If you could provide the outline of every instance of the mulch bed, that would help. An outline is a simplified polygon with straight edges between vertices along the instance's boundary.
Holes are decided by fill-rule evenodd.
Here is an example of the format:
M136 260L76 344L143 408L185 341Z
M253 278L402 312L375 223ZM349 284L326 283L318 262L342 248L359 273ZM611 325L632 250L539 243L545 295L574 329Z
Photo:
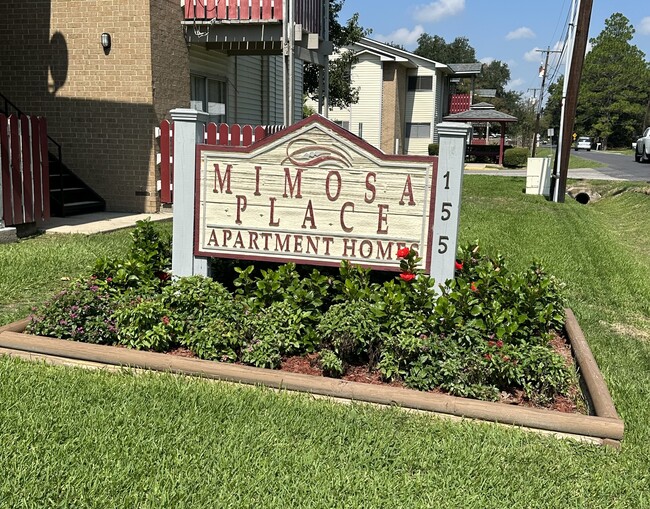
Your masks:
M548 404L542 405L527 398L522 390L516 389L501 392L498 402L502 403L535 408L542 408L565 413L576 413L587 414L586 409L583 405L578 406L577 402L582 398L579 386L571 386L568 396L557 396ZM296 356L291 356L283 359L279 369L287 372L317 376L324 376L323 371L319 364L318 353L313 353ZM378 385L384 385L394 387L406 387L402 382L398 381L385 382L378 371L369 369L366 365L356 366L347 365L345 373L341 376L341 380ZM575 370L575 365L570 346L566 338L559 334L555 334L550 343L551 347L564 358L568 366ZM187 348L178 347L167 354L181 357L196 358L197 356ZM432 393L444 394L444 390L434 389Z

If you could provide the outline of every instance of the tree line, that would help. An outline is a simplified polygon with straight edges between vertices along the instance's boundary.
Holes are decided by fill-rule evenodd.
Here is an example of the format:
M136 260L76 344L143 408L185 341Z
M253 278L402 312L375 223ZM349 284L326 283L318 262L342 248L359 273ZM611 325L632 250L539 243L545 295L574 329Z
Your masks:
M629 148L650 122L650 65L645 54L631 43L635 30L626 17L620 13L614 13L605 22L605 27L599 35L590 39L591 49L586 55L580 85L574 131L578 136L590 136L601 143L604 150L608 147ZM559 127L564 76L560 79L549 87L549 98L545 109L544 122L547 127Z

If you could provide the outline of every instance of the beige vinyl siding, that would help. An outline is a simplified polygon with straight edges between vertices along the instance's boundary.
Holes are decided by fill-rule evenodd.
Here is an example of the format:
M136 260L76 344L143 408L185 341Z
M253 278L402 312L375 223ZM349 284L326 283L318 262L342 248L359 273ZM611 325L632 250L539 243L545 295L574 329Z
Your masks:
M191 73L209 78L222 80L227 82L226 122L257 125L264 124L274 125L283 123L283 85L282 56L236 56L230 57L217 51L209 51L199 45L191 45L190 50L190 65ZM301 61L296 60L295 95L295 121L300 120L302 116L302 101L303 69Z
M282 56L269 56L269 106L268 125L280 125L284 123L283 114L283 83Z
M443 97L446 97L444 84L444 80L439 73L436 73L434 88L436 96L435 110L434 115L434 125L432 141L434 143L438 143L438 133L436 128L437 124L442 122L443 112L444 108L442 103Z
M226 83L227 90L226 113L226 122L233 123L233 114L231 106L235 97L235 94L231 78L233 74L233 60L229 58L226 54L216 51L211 51L202 46L195 44L191 44L189 49L190 67L190 73L196 75L227 82ZM189 105L182 107L189 107Z
M268 57L258 56L238 56L236 66L236 86L237 94L236 111L238 123L261 124L283 124L283 85L282 62L281 57L271 56L266 63L262 61ZM302 118L303 65L299 59L294 62L295 70L294 105L294 123Z
M299 122L302 118L303 90L303 77L304 69L303 62L297 59L296 59L294 63L295 67L294 100L294 122Z
M362 138L376 147L380 147L382 86L382 66L378 57L373 55L366 54L359 56L359 61L353 68L351 72L352 85L359 88L359 102L343 109L339 108L331 108L329 116L331 120L349 122L349 130L355 134L359 135L359 123L363 124L362 131Z
M236 97L234 105L234 109L237 123L246 124L258 125L263 123L263 106L264 100L262 87L263 73L261 56L235 56L235 81Z
M428 152L428 146L433 138L435 115L435 108L438 85L438 81L434 70L421 67L408 72L407 76L432 76L432 89L428 90L406 91L406 105L405 122L419 124L426 123L430 124L430 133L428 138L406 138L406 145L407 155L426 155Z

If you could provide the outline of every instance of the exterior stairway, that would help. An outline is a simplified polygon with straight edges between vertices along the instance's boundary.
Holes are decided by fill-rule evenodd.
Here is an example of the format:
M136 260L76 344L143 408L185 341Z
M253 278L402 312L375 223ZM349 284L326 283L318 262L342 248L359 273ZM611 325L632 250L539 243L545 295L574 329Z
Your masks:
M48 148L50 197L50 215L60 217L105 211L105 201L94 191L71 171L62 161L62 146L48 135L48 147L54 147L55 153ZM24 115L22 111L4 95L0 92L0 111L6 115Z
M51 216L64 217L95 212L100 212L105 210L105 201L79 178L66 167L54 154L50 153L49 158L50 198Z

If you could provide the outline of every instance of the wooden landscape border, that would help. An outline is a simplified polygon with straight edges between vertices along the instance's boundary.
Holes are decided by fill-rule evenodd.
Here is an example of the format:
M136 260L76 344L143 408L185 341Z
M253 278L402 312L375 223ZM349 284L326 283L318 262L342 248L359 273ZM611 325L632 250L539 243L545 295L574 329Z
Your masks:
M604 380L573 312L567 308L565 327L579 371L583 391L592 415L570 414L555 411L428 393L409 389L367 384L336 379L169 355L30 335L24 333L28 320L24 319L0 328L0 355L8 355L55 363L68 359L85 362L95 367L116 366L160 371L239 383L265 386L277 389L309 393L318 396L384 405L394 405L407 409L414 409L442 415L473 419L521 427L535 431L560 435L619 448L624 434L624 424L618 415Z

